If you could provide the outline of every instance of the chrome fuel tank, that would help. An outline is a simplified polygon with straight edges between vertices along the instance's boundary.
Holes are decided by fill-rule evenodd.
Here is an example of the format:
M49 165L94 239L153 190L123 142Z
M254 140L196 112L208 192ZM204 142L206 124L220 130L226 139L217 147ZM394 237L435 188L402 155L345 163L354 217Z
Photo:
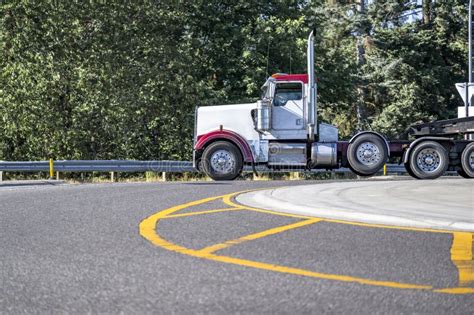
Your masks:
M264 100L262 101L258 101L257 104L257 130L262 131L269 131L271 127L271 105L269 101Z
M306 143L290 143L270 142L269 147L268 164L274 166L294 166L303 167L307 165L306 147Z
M317 142L312 144L311 149L311 168L333 168L337 167L337 142L331 142L325 143Z

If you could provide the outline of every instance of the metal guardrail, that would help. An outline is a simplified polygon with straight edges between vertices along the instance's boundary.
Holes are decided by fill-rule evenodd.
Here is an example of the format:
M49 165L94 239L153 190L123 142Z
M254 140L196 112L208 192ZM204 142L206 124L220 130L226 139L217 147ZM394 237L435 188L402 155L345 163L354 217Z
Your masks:
M151 171L154 172L195 172L191 162L181 161L147 161L125 160L59 160L57 161L26 161L4 162L0 162L0 171L23 172L41 172L39 171L49 172L51 168L56 172L143 172Z
M178 173L189 172L196 172L197 170L193 167L192 162L184 161L149 161L127 160L60 160L56 161L0 161L0 172L70 172L167 172L174 172ZM276 170L260 166L256 167L257 172L267 173L270 172L302 172L301 170L288 168ZM387 164L387 173L406 173L404 165L391 164ZM334 172L339 173L343 173L350 172L350 169L344 168L339 169L335 169ZM314 173L327 172L324 169L315 169L306 172ZM243 170L249 172L253 171L252 167L245 167Z

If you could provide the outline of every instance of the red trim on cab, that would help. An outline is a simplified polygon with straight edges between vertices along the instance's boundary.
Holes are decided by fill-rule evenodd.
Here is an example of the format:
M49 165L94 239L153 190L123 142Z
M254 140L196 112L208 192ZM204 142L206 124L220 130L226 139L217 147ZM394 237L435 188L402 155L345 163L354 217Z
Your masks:
M278 75L280 74L276 74L271 77L273 77L278 81L301 81L305 84L309 83L308 82L308 75L306 74L284 74Z
M213 140L222 139L230 140L232 142L237 145L241 152L243 156L244 162L253 162L253 156L250 148L248 144L243 137L236 133L232 131L226 130L216 130L202 135L198 135L194 150L200 150L204 148L206 144Z

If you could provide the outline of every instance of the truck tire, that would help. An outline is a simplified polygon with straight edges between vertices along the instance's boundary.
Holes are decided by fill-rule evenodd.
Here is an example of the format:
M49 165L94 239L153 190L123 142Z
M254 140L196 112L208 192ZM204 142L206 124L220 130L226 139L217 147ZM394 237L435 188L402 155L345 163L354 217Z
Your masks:
M225 141L218 141L209 145L204 151L202 157L202 169L209 177L216 181L223 180L232 180L239 176L243 167L243 159L240 150L232 143Z
M474 178L474 143L471 143L466 146L462 152L461 157L461 166L462 170L458 171L459 175L460 175L466 178Z
M411 169L410 164L408 163L404 163L405 168L407 172L410 176L414 178L419 179L413 172Z
M379 136L370 133L366 133L356 137L354 141L349 144L347 154L350 169L359 176L371 176L381 169L388 159L388 152L385 141Z
M463 172L465 171L461 169L462 170L459 170L457 171L458 175L464 178L466 178L470 179L472 177L469 177L467 173Z
M410 153L409 159L409 163L411 171L414 175L415 178L422 179L435 179L443 175L447 169L449 164L449 159L447 150L442 145L437 142L431 141L424 141L415 146Z

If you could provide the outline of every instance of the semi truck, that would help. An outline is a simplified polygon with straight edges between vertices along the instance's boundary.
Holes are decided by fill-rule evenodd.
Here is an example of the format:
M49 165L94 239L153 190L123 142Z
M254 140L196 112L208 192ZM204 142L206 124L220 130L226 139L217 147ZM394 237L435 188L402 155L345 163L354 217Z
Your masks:
M469 135L474 133L474 117L457 118L410 126L408 130L409 140L391 140L379 133L372 131L360 131L347 141L340 141L337 126L318 121L317 85L314 66L314 31L308 36L307 47L307 74L290 74L278 73L269 77L263 85L261 97L256 103L196 107L195 118L193 163L196 168L215 180L232 180L239 176L245 166L251 166L254 171L260 167L271 169L289 168L297 170L350 168L356 175L369 176L376 174L391 158L402 162L410 175L418 179L436 179L447 171L457 171L459 175L468 178L474 178L474 140L469 140Z

